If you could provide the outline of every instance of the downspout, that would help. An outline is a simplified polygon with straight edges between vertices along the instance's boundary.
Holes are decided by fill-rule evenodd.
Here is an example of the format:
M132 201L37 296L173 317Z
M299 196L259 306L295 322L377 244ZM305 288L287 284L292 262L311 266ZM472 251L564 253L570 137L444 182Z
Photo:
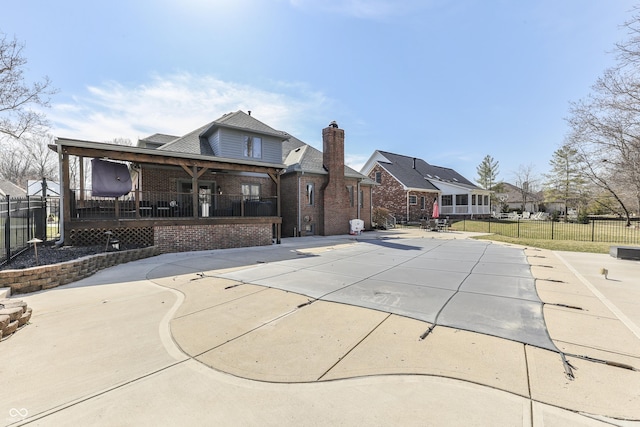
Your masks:
M64 203L63 201L66 193L65 188L64 175L62 171L62 152L61 145L58 143L57 150L59 158L59 171L60 183L60 187L62 191L60 191L59 210L58 220L59 224L60 239L54 243L57 247L62 246L64 242Z
M409 219L410 208L409 203L409 190L407 190L406 197L406 222L408 225Z
M357 183L357 218L360 219L361 219L361 203L364 201L360 200L360 184L362 180L360 178Z
M301 233L301 201L302 201L300 197L301 191L301 178L304 173L304 171L300 171L302 172L298 175L298 182L297 203L297 230L295 234L294 232L294 237L298 237Z

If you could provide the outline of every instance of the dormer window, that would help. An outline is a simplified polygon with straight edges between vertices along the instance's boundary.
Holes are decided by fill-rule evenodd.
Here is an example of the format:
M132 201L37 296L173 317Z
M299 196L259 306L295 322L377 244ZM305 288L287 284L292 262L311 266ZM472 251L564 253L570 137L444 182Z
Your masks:
M243 153L245 157L256 158L262 158L262 141L260 137L252 136L244 136L244 153Z

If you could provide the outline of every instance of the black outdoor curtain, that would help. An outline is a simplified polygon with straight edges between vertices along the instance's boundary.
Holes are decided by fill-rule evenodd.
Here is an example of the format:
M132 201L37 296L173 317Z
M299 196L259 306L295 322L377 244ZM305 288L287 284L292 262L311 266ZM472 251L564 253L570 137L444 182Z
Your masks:
M92 159L92 196L97 197L120 197L130 192L132 187L131 177L128 168L126 164L111 162L99 159Z

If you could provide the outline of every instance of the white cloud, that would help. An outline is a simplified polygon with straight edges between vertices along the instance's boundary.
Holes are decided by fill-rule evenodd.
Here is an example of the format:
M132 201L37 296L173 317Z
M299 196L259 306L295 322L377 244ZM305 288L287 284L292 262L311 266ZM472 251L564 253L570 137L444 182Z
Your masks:
M332 102L321 93L315 92L300 83L272 82L270 88L265 89L221 80L209 75L195 75L188 73L179 73L167 76L153 76L148 83L131 86L113 81L87 88L87 92L73 97L70 101L53 105L47 114L52 123L52 133L57 136L96 141L109 141L115 138L128 138L134 143L140 138L157 132L176 135L183 135L232 111L242 110L246 112L250 109L254 117L274 128L286 131L304 140L308 128L317 134L324 124L325 112Z

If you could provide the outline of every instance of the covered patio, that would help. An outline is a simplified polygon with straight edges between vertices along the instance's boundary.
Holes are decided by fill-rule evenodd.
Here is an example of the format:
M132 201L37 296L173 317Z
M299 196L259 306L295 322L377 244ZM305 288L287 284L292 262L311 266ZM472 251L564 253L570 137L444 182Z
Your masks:
M280 171L284 165L204 155L70 139L59 138L49 147L59 153L62 197L61 239L64 244L79 245L104 244L106 232L121 243L136 246L158 245L163 252L266 245L280 241L281 233ZM97 183L87 170L86 159L95 159L115 168L100 179L113 180L114 186L125 186L121 192L106 196L96 190Z

